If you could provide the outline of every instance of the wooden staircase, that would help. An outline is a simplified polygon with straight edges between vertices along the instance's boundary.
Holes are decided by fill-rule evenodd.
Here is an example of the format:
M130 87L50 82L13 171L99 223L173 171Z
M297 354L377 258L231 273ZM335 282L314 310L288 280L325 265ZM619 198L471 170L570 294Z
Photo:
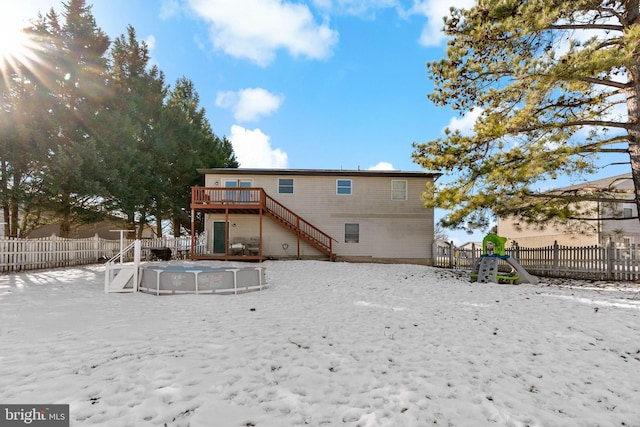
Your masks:
M333 261L336 257L332 247L334 239L267 194L263 188L211 187L193 187L191 209L206 213L219 214L225 213L256 214L264 214L282 227L327 256ZM194 232L192 228L192 237Z
M265 193L263 199L264 212L272 219L281 226L329 257L331 261L335 260L335 255L332 249L333 238L320 230L294 212L289 209Z

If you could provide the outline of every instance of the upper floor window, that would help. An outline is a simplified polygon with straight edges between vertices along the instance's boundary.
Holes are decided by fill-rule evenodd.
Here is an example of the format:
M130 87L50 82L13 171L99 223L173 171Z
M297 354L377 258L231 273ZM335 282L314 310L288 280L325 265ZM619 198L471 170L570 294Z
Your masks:
M278 183L278 193L281 194L293 194L294 192L294 180L291 178L279 178Z
M406 180L391 180L391 196L392 200L403 200L403 201L408 199L407 194L407 189L408 185Z
M352 182L353 181L349 180L338 179L336 182L336 194L341 195L351 195L352 193Z
M632 218L633 214L633 212L632 208L624 208L624 218Z

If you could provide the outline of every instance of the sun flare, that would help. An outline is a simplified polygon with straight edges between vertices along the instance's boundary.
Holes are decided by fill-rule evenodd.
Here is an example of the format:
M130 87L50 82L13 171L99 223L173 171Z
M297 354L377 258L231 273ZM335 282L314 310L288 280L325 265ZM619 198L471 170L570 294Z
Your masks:
M4 19L0 18L0 72L4 73L7 69L16 69L19 64L23 64L29 58L30 54L29 40L20 23L6 18Z

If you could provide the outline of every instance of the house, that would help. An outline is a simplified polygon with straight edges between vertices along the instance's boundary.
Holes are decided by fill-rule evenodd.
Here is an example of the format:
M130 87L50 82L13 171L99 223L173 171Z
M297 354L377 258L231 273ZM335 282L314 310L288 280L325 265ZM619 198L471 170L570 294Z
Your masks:
M102 239L115 240L120 238L120 230L127 228L124 220L116 217L109 217L98 222L89 224L74 224L71 228L68 238L77 239L91 238L97 236ZM54 223L41 226L32 230L24 237L31 239L45 238L53 236L60 236L60 231L61 227L60 223ZM149 225L143 225L142 238L151 238L155 237L155 230Z
M206 240L204 252L190 254L193 259L234 259L251 260L295 258L379 262L431 263L434 237L434 211L423 207L423 195L426 183L434 181L440 175L426 172L340 170L215 168L198 170L205 175L205 186L192 188L192 218L199 214L204 215Z
M551 224L543 228L523 224L512 218L498 218L497 234L508 238L508 246L516 243L522 247L539 247L552 246L556 241L559 245L570 246L605 246L612 243L619 247L625 247L640 244L640 223L636 206L633 200L633 182L630 173L562 188L552 191L556 193L563 193L572 192L583 196L604 191L609 193L609 197L623 198L629 199L629 203L612 203L592 201L586 201L580 202L581 206L593 212L590 220L570 220L563 226Z

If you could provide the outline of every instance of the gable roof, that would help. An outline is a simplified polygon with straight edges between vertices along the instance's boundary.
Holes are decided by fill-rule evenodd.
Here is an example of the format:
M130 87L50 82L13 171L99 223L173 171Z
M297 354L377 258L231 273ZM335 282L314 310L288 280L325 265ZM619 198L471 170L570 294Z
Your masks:
M601 179L582 183L557 189L552 191L553 192L559 191L559 192L575 190L588 190L597 191L633 188L632 175L631 173L623 174Z

